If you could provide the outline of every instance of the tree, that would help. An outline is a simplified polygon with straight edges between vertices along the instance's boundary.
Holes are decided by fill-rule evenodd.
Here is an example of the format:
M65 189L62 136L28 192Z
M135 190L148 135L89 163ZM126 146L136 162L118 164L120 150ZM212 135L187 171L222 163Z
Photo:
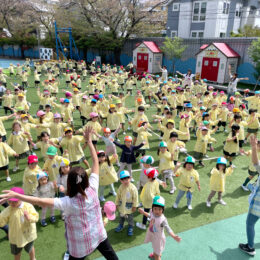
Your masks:
M170 60L172 60L173 64L173 74L175 71L175 65L176 59L180 59L184 51L186 50L187 46L183 45L183 41L181 38L177 37L172 38L166 37L162 47L161 48L161 49Z
M231 32L230 35L232 37L260 37L260 28L257 26L253 27L252 25L245 25L243 28L238 30L238 33Z
M109 46L111 47L115 57L116 63L120 65L120 56L123 46L130 37L139 36L143 28L142 23L148 23L149 17L155 15L155 10L163 4L167 3L169 0L153 0L144 2L140 0L64 0L60 2L62 8L70 12L70 14L72 10L73 14L69 16L75 21L70 20L70 21L74 29L73 22L80 21L84 26L83 32L87 30L88 37L93 37L97 39L103 38L108 39ZM155 29L153 24L151 32ZM148 29L146 29L146 35ZM100 42L96 46L100 45Z
M252 59L255 64L255 71L254 75L257 81L259 79L260 75L260 38L257 38L259 39L253 41L251 44L251 45L248 50L249 55L251 59Z

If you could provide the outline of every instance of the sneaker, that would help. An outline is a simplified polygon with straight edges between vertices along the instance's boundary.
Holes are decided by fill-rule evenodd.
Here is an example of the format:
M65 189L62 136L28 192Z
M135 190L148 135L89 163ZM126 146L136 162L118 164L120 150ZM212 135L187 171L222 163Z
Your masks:
M56 220L55 216L51 216L50 219L50 221L52 224L56 222Z
M122 231L123 227L120 223L117 227L116 226L115 232L119 232Z
M145 230L146 229L146 225L143 224L139 222L137 222L136 225L138 228Z
M131 130L131 127L128 127L127 130Z
M105 196L101 196L100 195L99 199L102 203L103 202L107 200L103 197Z
M249 189L245 186L242 184L241 186L244 191L249 191Z
M153 259L154 259L154 254L152 253L150 254L149 254L148 258Z
M123 135L126 135L126 132L123 132Z
M248 139L244 139L244 144L247 144L248 141L246 140Z
M190 205L188 205L188 209L191 210L192 210L192 206Z
M252 256L254 256L256 253L254 248L249 248L248 244L239 244L239 248L246 253Z
M13 172L15 172L20 168L15 166L13 169Z
M131 226L128 227L127 235L129 236L133 236L133 227Z
M211 207L211 203L208 201L206 201L206 205L207 207Z
M10 182L11 180L12 179L8 176L6 179L7 182Z
M232 166L234 168L235 168L237 167L233 164L229 165Z
M221 200L218 201L220 204L225 206L226 204L226 202L225 201L221 199Z
M41 219L41 224L44 228L45 227L47 226L47 223L44 218L42 221Z
M178 208L178 204L176 203L174 203L173 208L176 209Z
M115 196L118 194L114 191L111 191L108 193L112 195Z
M206 153L204 157L206 158L210 158L209 157Z
M117 142L120 142L120 139L116 139Z
M131 180L131 182L134 182L135 181L132 177Z
M176 187L172 188L169 192L170 194L174 194L174 193L176 189Z
M227 133L228 133L228 130L225 129L224 132Z
M201 165L203 168L205 166L203 162L202 161L198 163L200 164L198 165Z
M69 256L70 256L68 252L65 252L63 260L69 260Z

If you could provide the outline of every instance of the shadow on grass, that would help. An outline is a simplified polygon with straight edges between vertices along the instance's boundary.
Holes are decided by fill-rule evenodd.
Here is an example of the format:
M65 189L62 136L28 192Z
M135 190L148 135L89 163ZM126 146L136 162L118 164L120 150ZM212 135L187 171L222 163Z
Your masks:
M216 258L213 259L222 260L228 260L232 259L241 260L252 259L252 256L250 256L241 251L238 247L236 248L229 248L225 250L222 252L218 252L215 250L210 246L209 247L210 251L216 255ZM255 244L255 248L260 248L260 243L256 243L258 244Z
M190 214L192 218L196 218L202 214L205 213L210 214L214 214L215 207L219 204L216 202L211 203L211 207L210 208L206 206L206 202L202 202L202 203L196 205L193 209Z
M233 192L228 193L224 195L224 197L231 198L235 198L235 199L239 197L247 196L251 193L249 192L245 192L241 187L237 187Z

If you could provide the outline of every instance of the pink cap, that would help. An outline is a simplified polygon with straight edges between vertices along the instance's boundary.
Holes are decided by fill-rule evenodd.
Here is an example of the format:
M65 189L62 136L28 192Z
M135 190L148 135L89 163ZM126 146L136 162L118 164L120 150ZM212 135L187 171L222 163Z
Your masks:
M88 96L84 95L83 96L82 98L84 99L88 99Z
M66 72L69 72L71 70L66 70Z
M93 118L98 117L98 114L94 112L91 112L90 114L90 118Z
M220 91L220 94L225 94L225 92L224 91Z
M29 155L28 158L28 164L30 164L38 162L38 157L35 155Z
M226 105L227 103L226 102L222 102L222 105Z
M203 130L207 130L208 132L208 128L204 126L200 129L203 131Z
M208 89L213 89L213 86L209 86Z
M40 110L35 114L39 117L42 116L46 114L44 111Z
M96 95L93 96L94 99L98 100L99 99L99 95L94 94Z
M217 94L217 92L213 92L213 94L211 95L216 96Z
M113 220L115 220L116 216L115 214L116 210L116 206L114 202L110 201L107 201L104 205L104 211L108 219L112 221Z
M20 194L24 195L24 190L22 188L18 187L14 187L10 189L10 190ZM15 198L10 198L9 201L14 201L15 202L20 200L16 198Z
M55 119L60 118L61 118L61 115L59 113L55 113L54 116Z
M67 97L71 97L72 95L72 93L70 92L65 92L65 96Z
M49 90L45 90L42 92L46 93L50 93L50 91Z
M64 98L60 98L59 102L60 100L60 103L62 103L64 102Z

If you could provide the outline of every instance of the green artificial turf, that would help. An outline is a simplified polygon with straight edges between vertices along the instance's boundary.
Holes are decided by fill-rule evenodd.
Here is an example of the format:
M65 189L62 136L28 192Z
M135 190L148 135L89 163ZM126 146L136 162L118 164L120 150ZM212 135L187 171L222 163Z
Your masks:
M209 161L205 161L205 167L203 168L196 166L196 168L200 174L201 192L196 189L193 196L193 211L188 211L186 205L186 198L184 197L180 203L179 208L174 210L172 206L177 194L169 195L169 187L165 190L161 189L161 194L166 200L166 205L165 214L173 230L177 233L223 219L244 213L248 210L248 201L247 203L248 192L244 192L240 187L247 175L248 162L248 158L240 156L233 161L237 167L234 171L233 175L227 178L226 185L226 192L223 198L227 203L227 206L223 206L216 203L216 196L212 201L212 207L207 209L205 202L209 193L209 178L211 169L215 166L217 160ZM55 259L61 259L62 256L66 249L66 245L64 235L64 224L60 217L59 212L56 212L57 220L57 224L50 224L47 218L49 225L43 228L39 223L37 224L38 238L35 243L36 255L36 260ZM109 239L114 249L117 251L142 244L145 236L145 231L135 228L133 237L128 237L126 228L120 233L113 232L118 223L118 218L114 221L109 223L106 227ZM13 181L9 183L5 181L4 173L0 173L0 190L11 188L13 186L22 186L23 171L26 166L26 159L21 160L20 166L20 170L15 173L11 170L14 165L14 159L10 158L10 175ZM35 114L38 108L39 102L34 85L33 76L29 76L29 88L28 90L27 99L32 105L30 111L31 116ZM227 135L222 132L218 132L214 136L217 140L214 152L207 152L210 157L222 156L223 142ZM1 259L12 259L8 242L5 238L5 233L0 230L0 245ZM155 158L155 166L158 166L157 150L159 141L157 136L153 135L150 139L150 149L148 153ZM192 133L191 141L187 143L188 152L191 154L195 144L195 138ZM74 113L76 128L82 127L79 112ZM150 120L152 115L156 113L156 109L154 105L146 112ZM12 120L4 122L9 136L12 124ZM128 107L133 107L134 101L134 97L129 97L126 102ZM109 189L105 189L106 200L114 200L114 197L108 195ZM21 82L14 77L8 80L8 88L11 88L10 82ZM99 252L95 252L88 259L93 259L100 256ZM135 212L135 221L141 221L142 216ZM65 79L62 77L60 86L65 89ZM140 172L134 172L134 180L138 180ZM104 149L103 143L98 143L98 149ZM21 259L29 259L24 251ZM86 82L82 82L83 90L86 90ZM132 168L139 169L141 165L137 164ZM0 116L4 115L3 109L0 109ZM185 155L181 155L179 160L183 161ZM122 131L118 137L123 140ZM192 236L190 243L197 238ZM58 98L62 97L63 93L59 93ZM176 185L178 185L178 178L175 178ZM156 128L156 123L152 123L155 130ZM250 149L247 144L244 149ZM119 157L122 152L118 149ZM131 135L131 131L127 131L127 134ZM87 158L89 155L88 150L86 152ZM36 134L32 131L34 139ZM39 164L43 166L42 159ZM45 79L42 75L41 81ZM177 126L179 120L176 118ZM114 185L118 188L119 184ZM40 151L37 151L38 156Z

